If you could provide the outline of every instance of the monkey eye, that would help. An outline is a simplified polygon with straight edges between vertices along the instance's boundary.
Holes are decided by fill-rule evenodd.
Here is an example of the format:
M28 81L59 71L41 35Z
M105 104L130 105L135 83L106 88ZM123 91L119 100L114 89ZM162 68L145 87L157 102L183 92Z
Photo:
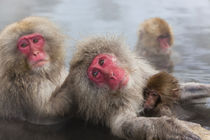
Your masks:
M101 73L99 72L101 71L97 69L93 69L92 72L92 76L97 79L99 79L101 75L100 75Z
M152 97L153 96L155 97L159 95L155 93L152 93Z
M40 40L38 38L34 38L33 41L33 43L36 43Z
M104 63L104 59L100 59L99 61L99 65L101 65L101 67Z
M23 48L27 47L29 45L26 43L22 43L20 46Z
M93 77L96 77L98 75L98 71L93 71L92 73Z

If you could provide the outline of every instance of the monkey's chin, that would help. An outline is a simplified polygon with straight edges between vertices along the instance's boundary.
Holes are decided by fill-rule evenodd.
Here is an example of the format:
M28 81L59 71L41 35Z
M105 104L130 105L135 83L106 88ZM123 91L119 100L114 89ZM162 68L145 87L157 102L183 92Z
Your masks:
M40 60L38 61L29 63L31 64L29 65L33 68L38 68L42 67L48 63L48 60Z

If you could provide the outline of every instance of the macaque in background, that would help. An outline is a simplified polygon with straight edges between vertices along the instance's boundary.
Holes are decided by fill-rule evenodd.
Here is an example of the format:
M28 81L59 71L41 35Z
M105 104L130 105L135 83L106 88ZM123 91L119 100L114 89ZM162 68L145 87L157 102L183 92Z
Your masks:
M155 68L159 70L163 70L168 72L172 72L173 70L173 63L171 59L171 47L173 44L173 33L171 28L168 23L164 20L160 18L151 18L146 20L140 25L140 27L138 33L138 39L137 44L135 48L135 53L136 51L138 55L145 57Z
M71 101L68 94L64 93L57 94L59 89L64 81L68 73L65 69L64 62L64 35L62 35L56 26L45 18L37 17L29 17L7 26L0 34L0 74L0 117L4 119L13 119L24 120L38 124L50 124L58 122L68 112Z
M143 59L140 59L131 52L126 45L121 40L114 37L107 38L105 37L93 37L80 42L77 47L77 50L70 63L70 72L65 82L70 83L68 91L70 91L73 95L73 101L75 101L80 116L95 123L100 123L105 125L110 128L113 134L122 138L136 140L152 140L156 139L167 140L171 139L176 140L201 140L198 136L191 132L191 129L188 129L188 123L169 117L149 117L137 116L139 112L143 110L144 97L143 96L143 89L146 84L146 80L152 75L156 73Z

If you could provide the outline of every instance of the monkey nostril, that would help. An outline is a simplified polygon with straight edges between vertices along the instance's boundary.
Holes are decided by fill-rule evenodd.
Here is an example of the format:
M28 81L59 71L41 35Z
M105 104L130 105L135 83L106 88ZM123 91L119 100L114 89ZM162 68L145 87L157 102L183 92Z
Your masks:
M116 80L116 77L114 73L112 73L114 72L110 73L109 78L112 80Z
M110 77L110 79L115 80L115 78L114 77Z
M37 56L39 53L39 51L37 51L32 53L34 54L32 55Z

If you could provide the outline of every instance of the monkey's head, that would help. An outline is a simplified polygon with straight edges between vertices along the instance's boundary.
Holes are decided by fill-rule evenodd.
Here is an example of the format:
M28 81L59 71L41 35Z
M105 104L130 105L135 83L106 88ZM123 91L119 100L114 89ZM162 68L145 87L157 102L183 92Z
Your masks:
M87 116L98 116L102 117L114 109L110 108L119 108L120 106L129 105L125 103L136 100L142 99L141 91L146 78L148 75L147 72L151 70L147 64L145 64L144 60L140 61L137 61L136 57L128 48L124 43L124 41L114 37L110 38L102 37L93 37L80 42L78 46L77 50L72 59L70 65L70 78L73 84L72 86L75 91L76 100L78 100L80 109L81 110L86 113Z
M154 99L156 99L157 96L152 96L154 95L153 92L157 94L157 92L159 97L160 95L160 102L164 104L172 104L179 100L180 96L180 88L178 82L175 77L174 77L166 72L160 72L152 76L151 77L147 82L147 83L145 92L147 97L149 95ZM148 99L146 97L146 103Z
M108 54L104 53L98 55L94 58L93 58L92 62L88 68L87 73L89 79L98 86L102 88L104 87L108 87L111 90L117 90L126 86L129 80L129 76L127 71L126 73L126 69L124 69L118 65L117 59L115 55L107 53Z
M150 51L152 51L162 53L166 53L170 50L169 49L173 44L173 33L171 28L169 24L164 20L160 18L151 18L147 20L146 20L140 25L139 34L139 41L144 45L142 46L148 47L144 49L150 49Z
M14 73L28 73L32 74L39 73L39 74L52 72L50 73L53 74L53 71L59 71L64 64L64 36L60 32L56 26L45 18L37 17L29 17L20 21L7 26L0 34L0 52L1 58L0 63L5 69L7 71Z

